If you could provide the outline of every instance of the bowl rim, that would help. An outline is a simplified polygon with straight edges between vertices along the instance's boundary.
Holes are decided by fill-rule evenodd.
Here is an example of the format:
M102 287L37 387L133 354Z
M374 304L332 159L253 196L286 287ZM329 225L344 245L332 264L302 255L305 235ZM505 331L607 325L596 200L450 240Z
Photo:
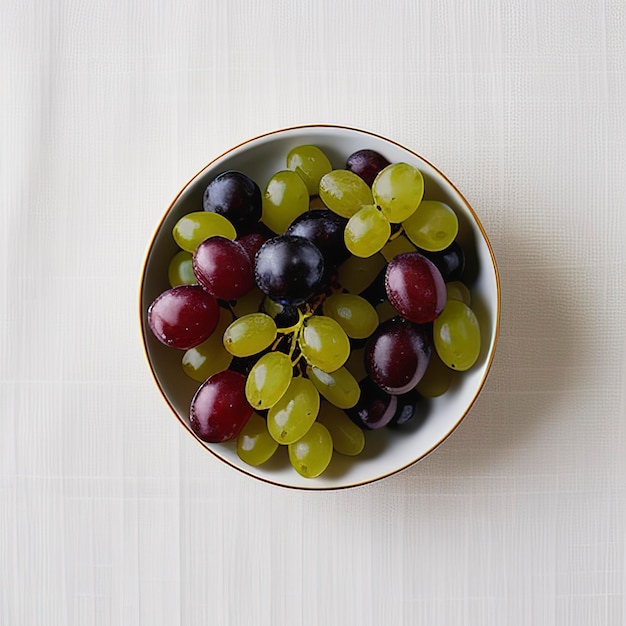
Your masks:
M480 219L469 202L452 181L436 166L420 154L400 143L376 132L342 124L320 123L311 123L288 126L268 131L247 139L227 149L209 161L184 184L170 203L155 228L144 253L139 282L139 313L143 353L154 381L162 397L184 430L206 450L219 461L248 477L276 487L307 492L320 492L337 491L370 485L400 473L417 464L442 445L457 429L471 410L484 388L494 360L500 332L501 312L501 288L499 271L492 245ZM481 380L463 413L449 431L433 445L411 461L401 466L368 479L362 479L338 485L325 485L315 486L313 478L311 486L287 484L257 474L233 463L218 454L204 443L187 425L168 398L160 383L149 356L145 338L149 329L146 324L143 308L144 283L148 265L155 243L164 223L179 199L195 180L218 161L249 144L290 131L311 130L320 128L354 132L375 138L393 145L411 154L431 167L452 189L469 212L482 236L490 256L495 278L496 303L493 324L493 337Z

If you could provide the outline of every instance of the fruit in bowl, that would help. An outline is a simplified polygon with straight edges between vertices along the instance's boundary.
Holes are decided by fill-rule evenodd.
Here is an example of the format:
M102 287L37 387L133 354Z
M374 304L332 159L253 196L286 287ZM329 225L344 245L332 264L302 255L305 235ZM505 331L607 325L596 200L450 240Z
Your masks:
M252 476L280 485L312 489L331 489L367 483L408 467L439 445L464 417L484 384L495 350L499 320L499 281L491 247L474 211L447 178L421 157L391 141L364 131L332 126L307 126L271 133L242 144L212 162L186 185L166 214L149 249L143 275L141 297L142 328L149 363L157 383L178 418L198 440L223 461Z

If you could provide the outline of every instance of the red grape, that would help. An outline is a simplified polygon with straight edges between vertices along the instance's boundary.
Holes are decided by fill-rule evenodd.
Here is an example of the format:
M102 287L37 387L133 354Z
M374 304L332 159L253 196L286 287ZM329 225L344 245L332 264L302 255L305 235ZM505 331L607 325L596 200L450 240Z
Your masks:
M374 180L379 172L390 164L387 159L377 152L370 149L362 149L351 154L348 158L346 164L346 169L351 171L359 176L371 187Z
M224 300L235 300L250 291L254 285L252 266L247 252L241 244L219 236L215 236L207 239L199 245L193 257L193 269L198 282L211 294L217 298Z
M388 393L395 395L404 394L414 388L424 374L429 361L432 348L429 336L424 327L420 326L399 318L393 318L380 325L370 338L365 349L365 367L371 379L382 389Z
M238 238L237 241L246 251L252 267L254 267L255 259L256 254L262 245L268 238L259 232L250 232Z
M204 441L211 443L218 443L234 439L238 436L252 414L254 410L247 401L245 394L245 386L246 376L228 369L213 375L199 387L191 402L190 415L191 428L198 437Z
M214 297L197 285L181 285L163 292L150 306L148 312L148 324L156 338L164 344L177 349L186 350L197 346L210 336L216 328L219 317L219 307Z
M388 299L401 316L410 321L420 324L431 322L439 315L445 305L447 297L445 284L440 272L434 264L420 253L414 252L409 252L398 255L390 261L387 267L385 278L385 286Z

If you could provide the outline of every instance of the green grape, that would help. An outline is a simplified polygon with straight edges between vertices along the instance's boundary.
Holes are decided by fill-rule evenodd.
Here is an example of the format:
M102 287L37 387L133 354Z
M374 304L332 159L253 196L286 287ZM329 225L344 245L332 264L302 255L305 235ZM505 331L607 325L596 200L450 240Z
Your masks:
M350 456L355 456L359 454L363 451L365 444L365 436L364 431L351 421L343 410L325 401L322 401L317 422L326 427L330 434L332 439L334 450L342 454Z
M172 258L168 267L168 279L171 287L188 284L194 284L198 282L193 271L192 265L193 255L189 252L181 250Z
M293 366L289 356L281 352L268 352L259 358L248 374L245 387L245 394L248 401L255 410L268 409L277 403L286 391L291 382L293 374Z
M246 315L260 311L265 294L259 289L255 287L232 303L231 307L237 317L240 318Z
M450 387L454 373L450 368L441 361L436 351L432 351L426 371L416 386L416 391L424 397L431 398L438 397L444 394Z
M363 207L373 204L372 192L366 183L359 176L348 170L333 170L322 177L319 186L319 195L326 206L332 211L345 218L349 218Z
M278 448L278 444L270 435L267 428L266 420L261 417L257 413L253 413L240 433L237 440L237 453L240 459L249 465L254 466L261 465L271 458Z
M366 258L351 256L343 263L339 266L337 277L339 283L349 292L355 294L359 294L372 284L372 283L386 265L384 257L380 254L376 254L370 257Z
M398 311L393 306L387 299L378 304L376 308L377 314L379 318L379 324L399 315Z
M273 318L264 313L251 313L235 320L228 327L224 333L223 338L224 348L234 356L239 357L245 357L260 353L266 348L275 340L277 333L277 328Z
M273 231L278 234L283 234L294 219L308 210L309 202L309 193L305 182L294 171L285 170L275 173L267 184L262 200L262 222Z
M335 320L329 317L321 315L314 315L306 320L299 333L298 342L301 351L308 364L327 372L332 372L340 368L346 361L350 353L350 342L345 332Z
M382 249L381 252L387 262L389 262L398 255L407 252L415 252L416 248L404 235L400 235L390 240Z
M325 299L323 305L323 311L326 316L330 317L339 323L349 337L356 339L363 339L369 337L379 325L378 314L372 305L364 298L358 295L347 293L335 293Z
M360 257L369 257L378 252L384 247L388 240L391 233L391 227L389 222L379 209L373 205L369 205L362 208L351 217L345 227L344 234L344 239L347 249L354 255Z
M298 473L306 478L314 478L320 476L327 468L332 458L333 448L333 443L332 438L327 428L320 423L315 422L300 440L288 446L288 455L291 464Z
M319 147L311 145L303 145L294 148L287 154L287 168L294 171L302 178L306 185L310 196L314 196L318 194L319 190L319 185L321 178L332 170L331 164L328 158Z
M479 323L473 311L465 304L458 300L449 300L440 314L434 321L433 325L434 343L436 351L443 362L449 367L458 371L468 370L476 361L480 353L481 337Z
M447 299L459 300L463 302L468 306L471 306L471 294L469 288L463 283L459 281L450 281L452 282L446 283Z
M226 309L220 308L218 323L213 333L202 343L197 346L186 351L182 358L182 366L185 373L194 380L203 382L216 373L226 370L231 364L232 356L224 347L222 339L223 334L232 321L232 314Z
M320 402L320 396L314 385L309 379L299 376L293 378L288 388L278 402L271 407L267 416L267 426L269 433L278 443L287 445L295 442L305 435L315 421L319 412Z
M459 227L457 215L450 207L442 202L431 200L423 200L415 212L403 221L403 227L407 236L415 245L424 250L432 252L440 251L450 246L457 236Z
M385 167L377 176L372 185L372 191L375 202L381 209L383 213L391 223L402 223L415 211L422 200L424 189L424 181L421 172L411 165L400 162Z
M234 227L227 218L217 213L204 211L190 213L182 217L175 225L172 232L173 237L179 247L188 252L193 253L201 242L209 238L215 236L220 236L235 241L237 234Z
M327 373L315 367L307 366L307 375L321 395L332 404L343 409L347 409L355 406L359 399L360 395L360 389L358 383L345 366L341 367L337 370L331 373Z
M274 318L283 311L284 307L283 305L273 300L266 296L263 300L262 305L262 309L269 315Z
M358 348L352 350L348 359L345 364L346 368L356 381L360 381L367 377L367 373L365 367L364 352L364 348Z

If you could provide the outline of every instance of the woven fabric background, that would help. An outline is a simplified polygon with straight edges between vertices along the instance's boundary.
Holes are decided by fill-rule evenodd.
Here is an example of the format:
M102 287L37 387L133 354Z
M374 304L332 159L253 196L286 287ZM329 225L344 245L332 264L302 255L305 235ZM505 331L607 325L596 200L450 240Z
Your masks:
M620 625L626 623L626 122L626 6L622 0L422 0L289 2L285 0L0 1L0 623L8 625L352 625ZM321 121L371 130L413 148L445 172L476 208L493 245L502 277L502 325L497 355L485 389L462 425L440 448L411 469L371 486L334 493L301 493L260 484L220 464L185 433L158 394L143 354L138 317L139 284L144 256L158 221L182 185L210 160L234 144L272 129Z

